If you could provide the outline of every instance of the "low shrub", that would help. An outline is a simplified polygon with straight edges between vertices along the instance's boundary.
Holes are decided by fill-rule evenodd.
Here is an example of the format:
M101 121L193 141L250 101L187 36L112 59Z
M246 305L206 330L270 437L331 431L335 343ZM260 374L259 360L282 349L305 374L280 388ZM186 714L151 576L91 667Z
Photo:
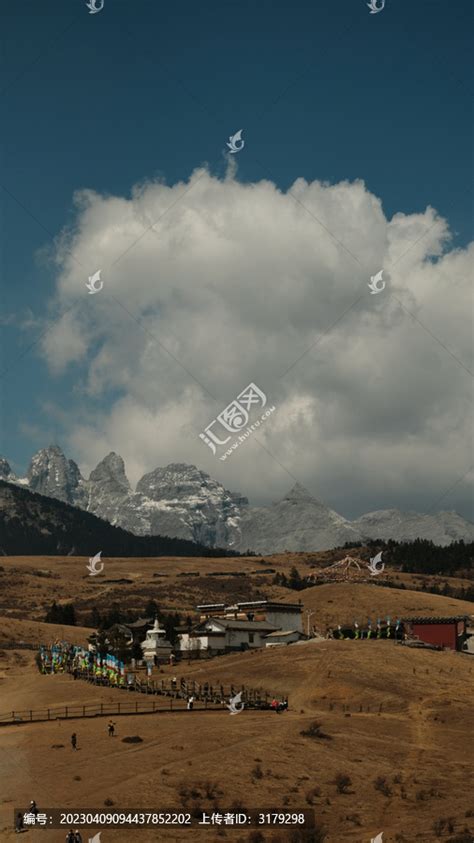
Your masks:
M444 818L439 818L433 822L433 831L437 837L440 837L443 833L446 828L446 819Z
M472 843L473 833L469 829L465 828L463 831L453 837L447 838L445 843Z
M188 810L191 814L193 818L197 819L201 819L204 810L202 805L199 801L194 801L190 806Z
M374 788L382 793L387 797L389 797L392 795L392 791L388 783L386 778L379 775L375 781L374 779Z
M336 786L339 793L344 794L348 793L348 788L352 785L352 781L350 777L346 774L338 773L335 778L334 782Z
M219 785L215 782L207 781L203 783L204 792L207 799L211 801L217 799L218 796L223 794L223 791L219 787Z
M315 721L309 725L307 729L300 732L300 736L307 737L314 739L322 739L331 740L332 738L331 736L323 732L321 728L321 724Z
M322 826L315 825L313 828L295 828L290 831L288 837L288 843L324 843L327 836L325 831Z

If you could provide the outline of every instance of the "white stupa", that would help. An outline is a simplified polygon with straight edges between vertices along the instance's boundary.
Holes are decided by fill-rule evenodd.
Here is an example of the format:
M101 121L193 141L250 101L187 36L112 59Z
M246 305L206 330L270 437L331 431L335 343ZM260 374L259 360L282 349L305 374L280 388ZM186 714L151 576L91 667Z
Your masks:
M167 661L172 650L172 645L166 638L166 631L159 626L158 618L155 618L154 626L147 631L145 640L141 645L144 659L147 661L155 661L155 656L157 664L160 660Z

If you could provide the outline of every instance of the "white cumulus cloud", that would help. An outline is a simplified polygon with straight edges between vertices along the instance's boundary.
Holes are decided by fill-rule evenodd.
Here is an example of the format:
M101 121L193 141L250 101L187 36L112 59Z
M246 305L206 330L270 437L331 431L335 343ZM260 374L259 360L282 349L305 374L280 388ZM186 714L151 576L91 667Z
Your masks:
M222 180L200 168L187 180L170 186L160 182L143 183L126 198L83 191L76 196L76 225L63 234L55 257L59 268L54 306L60 311L76 303L44 337L41 350L53 373L73 371L80 408L72 406L68 428L72 453L86 472L111 449L123 455L132 483L145 471L170 462L192 462L258 503L278 498L296 480L348 516L388 506L427 508L469 468L472 333L470 275L473 248L451 250L449 224L430 207L423 213L385 218L380 199L369 192L362 181L329 184L298 179L286 194L270 181L240 184L233 169ZM199 432L252 380L277 408L265 424L225 462L219 461L199 438ZM387 287L380 295L369 295L368 280L383 267ZM104 290L89 297L84 283L100 267Z

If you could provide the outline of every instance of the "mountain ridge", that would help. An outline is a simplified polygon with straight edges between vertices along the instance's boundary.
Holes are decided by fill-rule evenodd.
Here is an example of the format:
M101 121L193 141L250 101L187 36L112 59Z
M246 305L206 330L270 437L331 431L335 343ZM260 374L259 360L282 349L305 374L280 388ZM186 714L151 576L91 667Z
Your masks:
M207 547L222 547L242 553L248 550L264 554L287 551L317 551L374 539L402 541L426 538L443 547L457 540L474 541L474 525L454 512L425 513L405 512L396 509L376 510L351 521L330 508L298 482L278 501L267 507L250 505L247 496L231 491L196 466L178 462L146 472L133 490L127 477L124 459L114 451L107 454L90 473L89 479L83 477L76 462L68 458L56 444L39 450L32 458L26 475L23 479L14 474L7 459L0 456L0 480L63 502L94 515L138 537L163 535L194 542Z
M236 555L224 549L204 547L189 541L167 536L136 536L90 513L55 498L45 496L0 479L0 555L80 555L88 556L102 547L107 556L127 557L142 556L217 556Z

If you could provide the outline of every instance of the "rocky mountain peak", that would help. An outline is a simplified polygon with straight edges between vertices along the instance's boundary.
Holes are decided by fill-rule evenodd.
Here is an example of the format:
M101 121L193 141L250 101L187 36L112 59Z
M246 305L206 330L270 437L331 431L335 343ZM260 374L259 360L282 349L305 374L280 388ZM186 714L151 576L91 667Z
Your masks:
M0 456L0 478L7 480L12 478L13 473L9 464L6 458Z
M305 501L313 503L318 502L314 496L301 484L297 482L289 491L282 500L287 501L301 502Z
M282 500L267 507L248 506L248 498L228 489L196 466L177 462L156 468L142 477L135 492L131 490L122 457L114 452L109 453L91 473L88 480L83 479L76 463L66 458L60 447L53 445L40 451L32 458L27 478L16 478L5 458L0 458L0 483L9 486L26 486L32 491L67 503L93 514L138 536L161 535L194 540L208 546L227 547L244 552L249 548L261 554L290 551L318 551L342 546L346 543L374 539L410 541L416 538L428 538L438 545L447 545L456 540L474 541L474 525L454 512L423 514L392 509L370 512L351 522L316 498L301 483L296 483Z
M111 484L127 493L130 489L130 484L125 472L125 466L123 458L114 452L110 452L96 467L91 473L89 480L91 483Z
M79 468L73 460L68 460L59 446L52 445L47 448L41 449L34 455L30 463L27 474L28 485L31 490L40 494L70 503L75 503L76 491L82 479Z
M234 547L239 538L240 506L247 504L247 499L239 494L230 492L220 483L195 466L182 463L172 463L164 467L159 467L144 475L138 483L135 493L146 501L144 509L149 513L149 522L152 530L157 530L166 535L177 535L212 545Z
M137 492L146 495L154 500L165 499L187 496L203 487L218 485L210 476L193 465L189 465L182 463L172 463L164 467L158 467L143 476L139 481L136 488Z

